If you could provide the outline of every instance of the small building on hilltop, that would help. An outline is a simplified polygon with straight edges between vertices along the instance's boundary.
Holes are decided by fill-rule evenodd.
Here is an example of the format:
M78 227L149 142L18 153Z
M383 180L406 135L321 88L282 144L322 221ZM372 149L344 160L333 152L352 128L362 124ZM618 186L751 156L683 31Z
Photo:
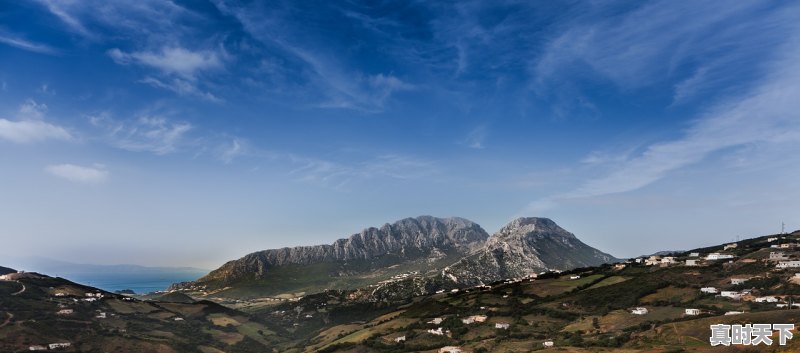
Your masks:
M689 316L693 316L700 315L701 312L700 309L688 308L690 309L685 309L685 315Z
M706 260L712 261L716 260L720 260L733 259L734 257L733 255L720 253L709 253L711 254L707 255Z

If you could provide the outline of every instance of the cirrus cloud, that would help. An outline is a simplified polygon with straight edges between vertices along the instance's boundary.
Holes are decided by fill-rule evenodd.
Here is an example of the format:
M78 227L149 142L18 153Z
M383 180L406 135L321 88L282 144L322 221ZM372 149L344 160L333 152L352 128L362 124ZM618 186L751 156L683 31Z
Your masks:
M96 164L89 167L70 164L61 164L57 165L50 165L44 168L46 172L54 176L70 181L79 183L92 184L100 183L105 181L109 178L109 173L103 165Z

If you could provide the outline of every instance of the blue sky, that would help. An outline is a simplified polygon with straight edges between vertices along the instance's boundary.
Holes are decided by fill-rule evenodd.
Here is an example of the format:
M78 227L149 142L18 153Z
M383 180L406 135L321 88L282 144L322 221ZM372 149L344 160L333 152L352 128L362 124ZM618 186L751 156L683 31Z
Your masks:
M800 41L799 6L791 2L601 1L313 2L161 1L37 1L0 4L0 236L6 239L0 254L47 256L69 261L213 267L252 251L275 247L326 243L368 227L423 214L466 217L484 226L490 233L517 216L548 216L589 244L620 257L707 245L779 231L782 220L792 230L800 227L795 205L800 196Z

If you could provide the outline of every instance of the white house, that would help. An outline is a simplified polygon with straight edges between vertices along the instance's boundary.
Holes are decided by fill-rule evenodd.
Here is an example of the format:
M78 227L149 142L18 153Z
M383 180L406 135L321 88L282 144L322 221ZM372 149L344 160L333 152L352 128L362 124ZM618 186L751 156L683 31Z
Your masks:
M180 317L177 317L172 320L176 321L184 321L184 319Z
M768 296L764 297L759 297L754 299L755 302L762 303L775 303L779 301L780 300L775 297L771 296Z
M406 341L406 336L401 336L394 338L394 340L393 341L397 343L404 341Z
M770 252L769 257L768 259L771 261L781 261L788 260L788 257L785 253L781 252Z
M446 346L441 348L440 348L438 352L441 353L460 353L463 351L459 348L461 347L453 346Z
M74 310L72 309L61 309L55 314L60 315L70 315L74 313Z
M443 322L443 319L438 317L426 322L429 324L439 325L440 324Z
M482 322L486 321L488 317L485 315L474 315L466 318L462 319L462 323L467 324L471 324L477 322L481 323Z
M713 294L717 294L718 292L718 290L714 287L704 287L699 290L703 293Z
M688 259L685 261L685 265L688 266L698 266L698 261L700 260L694 259Z
M700 256L699 252L693 252L689 254L689 257L698 257Z
M57 292L53 295L56 297L62 297L66 296L66 293L61 292Z
M661 259L661 264L667 264L665 265L675 264L676 262L675 257L670 256L666 256Z
M712 261L713 260L721 260L730 259L734 258L734 256L729 254L715 253L711 253L707 255L706 260Z
M545 341L541 344L545 347L552 347L554 346L554 342L552 341Z
M741 298L742 294L740 292L732 291L722 291L721 293L720 291L720 296L729 298L737 300Z
M742 284L749 280L749 278L731 278L731 280L730 280L732 285L737 285Z
M29 346L29 351L46 351L48 348L44 346L38 345L32 345L34 346Z
M52 343L48 345L51 350L62 348L67 348L71 346L71 343L66 342L64 343Z
M661 263L661 257L659 256L651 256L645 260L645 265L649 266L653 266L658 265Z
M790 268L795 268L800 267L800 261L782 261L778 263L776 267L781 269Z
M101 319L105 319L107 318L107 314L105 312L101 312L96 315L96 318Z
M496 329L508 329L510 325L508 323L504 323L500 322L502 323L496 323L495 326Z
M444 335L444 331L443 331L442 327L438 327L437 329L430 329L426 331L431 334L440 336Z
M775 305L777 306L775 307L780 308L786 308L790 305L784 303L780 303Z
M767 242L773 242L778 240L778 238L776 237L771 237L767 239Z
M736 243L730 243L732 244L728 244L724 245L723 251L724 250L733 249L738 247L738 244Z
M685 315L695 316L700 314L700 309L685 309Z
M631 312L631 314L638 315L644 315L648 314L648 309L644 307L636 307L638 308L634 308Z
M579 275L571 275L570 278L570 280L574 280L579 279L582 277Z

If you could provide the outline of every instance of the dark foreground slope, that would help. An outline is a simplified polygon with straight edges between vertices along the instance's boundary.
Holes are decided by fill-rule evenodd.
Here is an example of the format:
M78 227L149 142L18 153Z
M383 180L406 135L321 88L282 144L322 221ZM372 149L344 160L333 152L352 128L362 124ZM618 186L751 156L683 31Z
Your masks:
M14 275L14 280L0 282L0 352L18 352L29 351L30 347L45 346L56 343L66 343L70 345L56 350L70 352L157 352L166 353L255 352L270 352L272 348L284 341L281 329L267 324L242 313L209 301L185 302L141 301L60 279L32 273Z

